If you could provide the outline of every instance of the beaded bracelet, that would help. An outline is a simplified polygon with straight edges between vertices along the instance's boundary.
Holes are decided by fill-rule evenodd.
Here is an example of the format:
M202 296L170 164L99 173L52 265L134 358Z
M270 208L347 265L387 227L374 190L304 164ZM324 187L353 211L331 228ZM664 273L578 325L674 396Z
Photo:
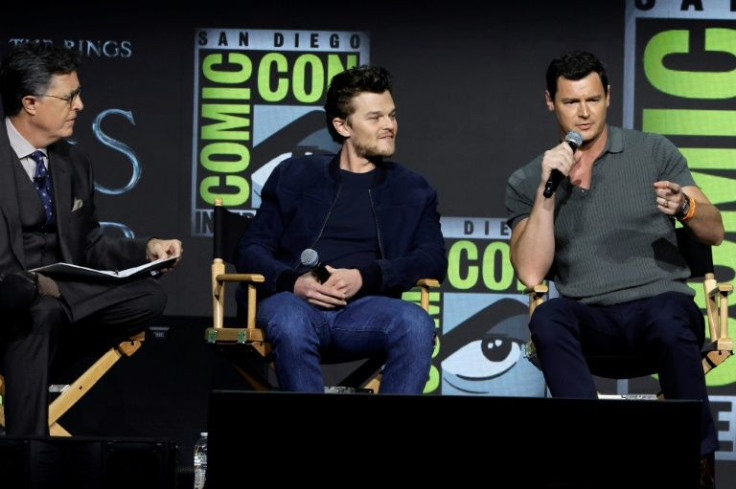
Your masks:
M696 204L696 202L694 198L690 196L686 196L689 201L689 207L687 213L682 217L678 219L681 222L685 222L693 218L695 214Z

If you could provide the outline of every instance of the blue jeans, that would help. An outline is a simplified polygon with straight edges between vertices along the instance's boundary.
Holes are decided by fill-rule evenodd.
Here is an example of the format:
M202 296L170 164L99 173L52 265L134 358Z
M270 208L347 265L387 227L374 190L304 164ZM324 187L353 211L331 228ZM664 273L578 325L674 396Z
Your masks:
M349 303L345 307L334 310L319 309L289 292L281 292L259 302L256 321L259 327L264 328L272 349L279 386L282 390L304 392L324 392L324 382L320 363L323 356L352 360L381 355L386 358L380 388L380 393L421 394L428 379L434 342L435 328L433 319L418 305L404 300L379 296L366 296Z
M707 454L718 449L717 435L712 417L700 353L705 334L703 315L691 297L677 292L667 292L653 297L609 306L591 306L566 298L552 299L540 305L533 314L529 326L547 384L553 397L597 398L596 385L584 355L601 356L641 352L657 360L659 379L664 397L668 399L695 399L703 402L701 425L701 454Z

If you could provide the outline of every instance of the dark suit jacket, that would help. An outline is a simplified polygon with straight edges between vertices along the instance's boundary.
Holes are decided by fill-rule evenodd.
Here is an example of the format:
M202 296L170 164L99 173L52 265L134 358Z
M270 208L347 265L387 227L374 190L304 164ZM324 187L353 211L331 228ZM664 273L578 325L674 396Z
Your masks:
M47 147L53 184L53 198L56 217L60 255L63 261L77 265L106 270L123 269L142 264L146 261L145 250L147 239L114 238L104 235L97 218L94 197L95 192L93 174L89 158L77 148L64 140ZM19 209L19 200L15 184L14 172L23 171L19 158L10 145L4 124L0 128L0 274L26 269L26 263Z

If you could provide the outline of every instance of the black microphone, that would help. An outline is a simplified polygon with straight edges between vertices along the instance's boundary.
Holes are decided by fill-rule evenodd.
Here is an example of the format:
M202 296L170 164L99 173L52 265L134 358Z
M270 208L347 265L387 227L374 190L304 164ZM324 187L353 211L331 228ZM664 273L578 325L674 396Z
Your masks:
M330 278L330 273L320 261L318 251L307 247L301 254L301 262L303 266L310 268L313 273L317 276L318 280L322 283L326 282Z
M545 198L551 197L555 192L559 184L565 177L559 170L553 169L550 174L548 181L546 182L543 194ZM569 145L574 153L583 142L582 135L575 131L569 131L564 139Z

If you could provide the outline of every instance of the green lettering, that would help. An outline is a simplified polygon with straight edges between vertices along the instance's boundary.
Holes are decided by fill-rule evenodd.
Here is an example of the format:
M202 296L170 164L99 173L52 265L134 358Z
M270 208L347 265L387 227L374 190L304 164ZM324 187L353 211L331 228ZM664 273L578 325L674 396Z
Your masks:
M449 283L454 289L461 290L466 290L471 288L478 282L479 274L478 266L466 265L467 274L464 278L461 274L461 268L465 259L469 261L476 261L478 258L478 252L476 244L467 240L461 240L454 243L451 247L448 254L448 269L447 278Z
M736 161L736 149L716 148L678 148L688 161L688 165L691 170L695 169L714 170L733 170L734 166L733 162Z
M286 58L283 54L274 52L266 54L261 60L258 73L258 92L265 102L277 102L282 100L287 96L288 90L288 82L285 76L277 76L277 74L284 74L288 73L288 63ZM271 82L274 78L277 82L275 88L271 88ZM274 75L272 78L272 71Z
M690 54L689 39L690 32L686 30L672 30L659 33L651 38L644 51L643 62L644 73L651 84L661 91L670 95L683 98L708 99L729 99L736 96L736 69L725 72L703 72L668 69L664 64L664 57L673 54ZM726 52L736 57L736 29L710 28L705 30L705 51L718 52Z
M313 54L303 54L297 58L293 68L292 87L293 94L298 101L306 104L313 103L319 100L324 92L325 88L325 75L321 61L319 57ZM311 79L309 84L307 84L307 73L311 73ZM311 92L308 92L307 85L311 86Z
M728 110L700 110L678 109L643 109L642 131L670 135L722 136L731 137L736 136L736 111Z
M200 195L205 202L213 205L216 198L221 198L224 206L240 206L248 200L250 189L248 181L242 177L234 175L228 175L226 176L212 176L204 178L200 184ZM232 189L228 192L216 191L219 189L224 189Z
M248 148L242 144L221 142L222 143L211 143L202 148L200 155L200 160L203 167L214 172L227 173L235 173L243 171L248 168L250 159L250 152Z
M251 121L249 117L241 117L230 114L250 114L251 110L250 105L227 104L202 104L202 117L221 121L220 123L212 124L201 127L201 139L208 140L250 140L250 130L237 131L233 129L245 127L250 127Z
M216 83L229 84L234 84L243 83L252 77L252 63L249 57L241 53L227 53L227 56L215 53L206 56L203 61L202 71L205 78Z
M440 375L438 368L434 365L431 365L429 374L429 378L427 382L423 391L424 394L430 393L434 391L439 387Z
M694 178L700 188L704 190L710 201L715 205L723 204L733 201L734 192L736 192L736 181L731 178L727 178L707 173L692 172Z
M494 291L507 290L511 285L514 279L513 269L510 274L504 272L509 269L503 266L504 263L510 262L510 248L508 243L504 241L495 241L488 244L484 251L482 259L482 276L485 286L490 290ZM500 276L496 279L496 270L500 271ZM495 266L496 262L502 265L499 267Z
M327 80L331 80L337 74L358 65L358 56L355 54L348 54L346 57L346 63L343 65L342 58L336 54L329 54L327 60Z
M209 99L232 100L250 100L251 96L251 92L250 88L219 87L206 87L202 89L202 99Z

